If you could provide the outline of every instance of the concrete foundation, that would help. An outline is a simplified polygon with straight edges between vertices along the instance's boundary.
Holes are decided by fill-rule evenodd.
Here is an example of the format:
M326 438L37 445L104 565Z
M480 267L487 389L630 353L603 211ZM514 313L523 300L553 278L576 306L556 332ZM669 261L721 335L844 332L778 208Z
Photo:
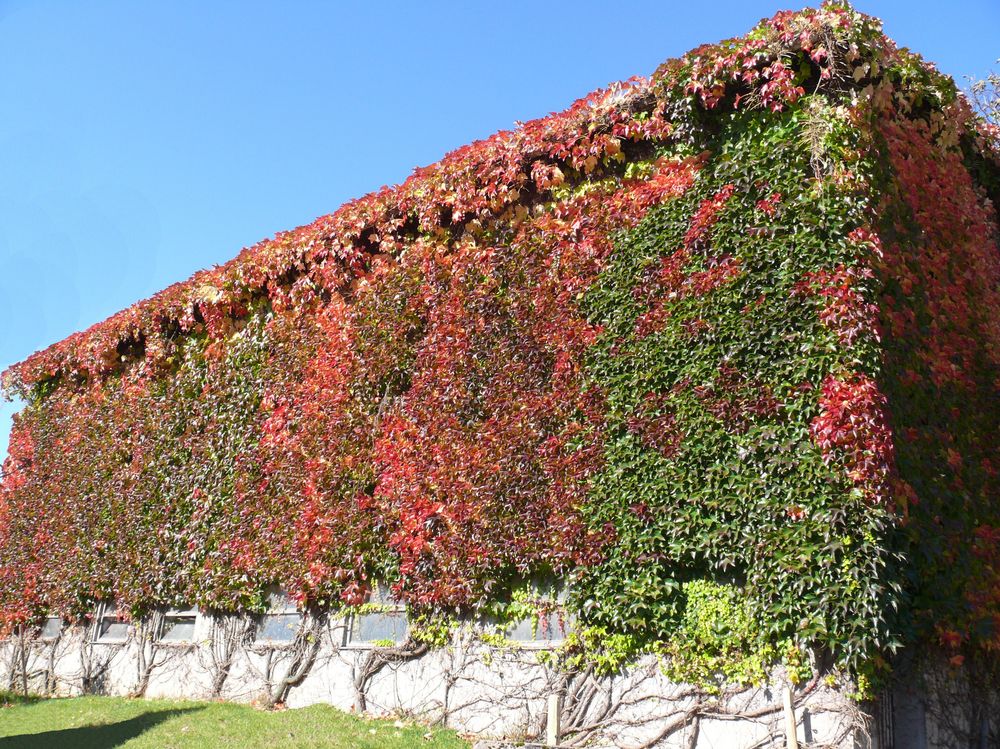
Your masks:
M471 628L455 632L449 645L433 649L412 645L348 644L348 623L342 620L305 620L293 640L281 643L258 640L256 623L246 618L199 615L189 642L165 642L154 636L159 628L147 622L131 628L122 642L96 642L93 627L65 627L54 638L14 637L0 643L0 676L10 689L57 695L99 694L198 699L222 699L266 705L280 703L292 708L318 703L379 716L404 716L448 726L486 740L544 741L551 695L559 697L559 744L565 746L666 747L715 749L784 746L785 732L779 673L772 687L723 691L714 697L688 685L673 683L664 677L656 659L649 657L613 677L585 671L569 675L549 665L549 649L535 645L496 647L484 645ZM858 704L819 681L796 689L794 708L800 746L870 747L866 719Z

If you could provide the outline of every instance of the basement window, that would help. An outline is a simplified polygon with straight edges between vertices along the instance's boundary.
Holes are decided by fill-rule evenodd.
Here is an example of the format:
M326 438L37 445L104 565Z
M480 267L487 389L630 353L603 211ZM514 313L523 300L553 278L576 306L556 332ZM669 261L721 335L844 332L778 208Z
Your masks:
M392 645L402 643L406 639L408 624L405 605L396 600L387 586L380 583L375 587L361 611L352 616L349 632L349 643L357 645Z
M180 643L193 641L198 612L197 608L189 608L169 609L164 615L158 639L163 642L176 642Z
M116 603L112 600L98 604L94 641L98 643L113 644L123 643L127 640L130 624L119 615Z
M279 589L272 589L268 594L268 612L262 616L258 625L256 636L257 641L279 643L289 643L294 640L300 628L303 618L292 599L283 591Z
M63 625L63 621L61 617L55 617L49 616L43 622L39 634L39 639L45 641L49 641L57 639L61 633Z
M507 632L507 638L515 642L532 643L541 643L546 644L560 642L565 639L567 632L566 622L560 617L560 612L554 611L541 612L536 616L529 616L515 623Z
M512 623L506 631L506 637L510 640L528 645L548 646L563 641L570 630L571 621L565 610L567 591L566 587L557 581L551 579L533 580L529 585L528 597L536 609L535 613Z

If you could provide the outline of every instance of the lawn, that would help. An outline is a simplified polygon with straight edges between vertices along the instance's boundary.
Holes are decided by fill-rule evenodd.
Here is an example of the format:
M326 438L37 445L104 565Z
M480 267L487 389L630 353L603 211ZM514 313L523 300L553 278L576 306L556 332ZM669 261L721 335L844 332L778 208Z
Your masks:
M231 703L160 700L135 700L106 697L85 697L61 699L23 699L0 696L0 749L271 749L275 747L294 749L407 749L413 747L432 749L467 749L469 745L453 732L390 720L366 720L325 705L316 705L303 709L269 712Z

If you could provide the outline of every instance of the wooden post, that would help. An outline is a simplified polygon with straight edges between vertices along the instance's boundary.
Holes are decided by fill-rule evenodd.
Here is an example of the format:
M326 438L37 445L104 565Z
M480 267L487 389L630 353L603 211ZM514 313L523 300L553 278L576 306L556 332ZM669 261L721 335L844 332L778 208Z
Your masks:
M546 745L550 747L558 746L560 730L560 714L561 702L560 695L556 692L552 692L548 698L548 706L546 728Z
M798 749L795 714L792 699L792 693L790 685L785 685L783 691L783 696L784 710L786 729L786 745L787 749Z

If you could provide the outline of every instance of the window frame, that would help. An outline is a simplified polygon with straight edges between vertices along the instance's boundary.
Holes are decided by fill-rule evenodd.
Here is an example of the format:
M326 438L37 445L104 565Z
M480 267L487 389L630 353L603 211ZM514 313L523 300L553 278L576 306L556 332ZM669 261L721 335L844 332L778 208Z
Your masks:
M510 642L523 649L529 649L544 650L556 648L564 644L567 637L572 631L568 615L563 606L559 604L544 614L537 613L510 623L503 633L505 638ZM512 636L514 632L525 624L531 624L533 635L531 639L520 639ZM550 631L554 636L545 638L541 637L543 631ZM543 626L543 621L550 623L551 627Z
M97 602L97 609L91 641L93 644L110 645L123 645L127 643L132 633L133 624L123 619L118 613L117 605L114 599ZM107 619L113 619L115 624L125 625L125 634L120 637L109 638L102 634L102 626Z
M375 605L383 608L377 611L363 612L352 611L348 617L346 624L344 638L344 647L355 649L370 649L382 647L396 647L404 643L408 640L410 632L410 625L407 607L404 603L393 597L387 584L378 583L372 588L365 605ZM399 616L402 615L403 627L401 637L393 640L393 645L385 645L383 640L360 640L357 635L358 627L364 617L373 616Z
M188 646L198 642L196 637L201 613L197 606L189 607L175 607L164 610L155 637L157 644L171 646ZM182 619L193 619L190 637L182 639L167 639L168 625L171 620L180 620Z
M271 588L267 595L269 605L267 611L257 616L257 622L254 632L254 644L273 648L278 647L287 647L293 645L305 622L305 615L283 589L277 588ZM290 627L291 637L288 639L279 639L263 636L266 624L270 619L286 618L293 615L296 617L297 624L293 631Z
M574 630L575 618L567 609L566 604L569 588L565 581L549 578L535 579L528 582L528 590L532 598L540 602L544 602L544 606L536 606L534 613L521 619L510 622L505 628L495 624L489 624L485 627L501 634L512 645L524 650L549 650L560 647ZM532 639L519 639L512 637L513 632L526 624L530 624L533 632ZM556 636L545 638L539 637L545 629L543 622L549 622L552 626L548 630Z

